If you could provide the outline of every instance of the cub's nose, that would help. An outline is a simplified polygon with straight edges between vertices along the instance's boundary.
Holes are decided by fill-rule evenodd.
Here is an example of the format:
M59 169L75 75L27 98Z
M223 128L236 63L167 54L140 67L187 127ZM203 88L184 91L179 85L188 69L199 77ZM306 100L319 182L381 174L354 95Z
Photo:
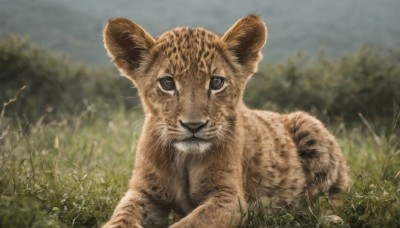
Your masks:
M204 121L183 121L181 120L179 121L181 126L186 129L193 133L195 133L199 131L203 128L208 124L208 120Z

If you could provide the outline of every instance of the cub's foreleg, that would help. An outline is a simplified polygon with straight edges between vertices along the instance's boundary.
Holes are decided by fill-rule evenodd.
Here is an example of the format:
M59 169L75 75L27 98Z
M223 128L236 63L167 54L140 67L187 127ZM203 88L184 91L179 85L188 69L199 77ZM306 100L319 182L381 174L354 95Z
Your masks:
M246 204L242 197L242 206L239 202L240 197L230 196L226 197L226 196L215 195L207 200L188 215L187 216L171 226L171 228L192 228L196 227L201 228L237 227L240 221L241 214L240 213L239 207L244 207Z
M172 228L203 228L236 227L239 225L242 214L247 208L247 203L245 200L242 188L242 182L239 174L241 169L238 164L239 160L227 159L232 164L223 164L223 161L215 162L208 164L208 166L192 167L199 170L192 178L191 187L191 198L198 206L185 217L170 227Z
M167 218L169 211L155 204L151 198L144 193L138 190L134 189L129 189L126 193L122 199L121 199L113 213L112 217L110 219L103 227L106 228L121 228L125 227L136 228L142 227L142 225L147 226L167 227L168 222Z

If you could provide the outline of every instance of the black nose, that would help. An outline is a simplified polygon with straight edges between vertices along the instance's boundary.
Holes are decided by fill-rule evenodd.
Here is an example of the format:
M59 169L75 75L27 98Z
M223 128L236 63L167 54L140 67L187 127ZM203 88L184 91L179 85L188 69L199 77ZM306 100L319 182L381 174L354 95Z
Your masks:
M180 121L181 126L185 128L193 133L195 133L199 131L207 125L208 121L192 121L194 122L188 121L184 121L180 120L179 123Z

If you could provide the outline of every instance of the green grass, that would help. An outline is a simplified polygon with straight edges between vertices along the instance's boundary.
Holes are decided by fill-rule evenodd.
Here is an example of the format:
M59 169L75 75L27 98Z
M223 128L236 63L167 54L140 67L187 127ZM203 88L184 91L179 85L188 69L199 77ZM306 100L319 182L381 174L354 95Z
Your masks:
M2 115L0 122L0 227L97 227L106 221L118 201L126 189L133 165L135 148L144 115L136 111L116 110L112 111L93 105L80 114L60 120L53 120L45 115L36 123L27 124L22 121L16 124ZM350 164L353 183L349 192L342 194L343 208L333 208L327 201L325 196L321 196L315 207L311 208L306 206L290 211L284 211L273 215L268 212L268 208L258 203L252 204L248 216L247 227L283 226L290 227L326 226L321 219L321 210L326 207L344 219L344 227L397 227L400 223L400 141L394 126L380 126L375 133L363 130L362 127L347 127L342 124L331 128L338 137L342 149Z

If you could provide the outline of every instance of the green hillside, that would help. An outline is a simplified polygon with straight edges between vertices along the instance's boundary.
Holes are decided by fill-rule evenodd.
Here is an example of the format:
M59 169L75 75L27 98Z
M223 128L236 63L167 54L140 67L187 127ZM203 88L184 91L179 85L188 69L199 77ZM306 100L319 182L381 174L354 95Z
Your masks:
M102 47L101 33L102 25L103 24L90 15L71 9L68 7L51 1L43 0L0 0L0 36L11 34L17 34L29 37L36 42L44 46L61 53L65 53L77 60L92 64L106 63L107 57Z
M114 17L127 17L139 23L155 36L177 25L202 26L221 34L239 18L250 13L260 14L265 20L269 29L269 41L264 52L266 61L277 61L285 59L294 52L301 51L317 56L321 48L325 49L328 56L335 57L354 52L364 45L380 48L391 48L400 46L400 28L398 24L400 20L400 1L392 0L312 1L306 2L293 0L281 1L266 0L262 1L252 1L232 0L228 2L221 0L197 0L145 1L117 0L113 1L97 0L0 0L0 36L11 32L30 36L36 42L61 52L71 55L74 59L93 64L104 64L108 62L101 40L101 29L108 19Z

